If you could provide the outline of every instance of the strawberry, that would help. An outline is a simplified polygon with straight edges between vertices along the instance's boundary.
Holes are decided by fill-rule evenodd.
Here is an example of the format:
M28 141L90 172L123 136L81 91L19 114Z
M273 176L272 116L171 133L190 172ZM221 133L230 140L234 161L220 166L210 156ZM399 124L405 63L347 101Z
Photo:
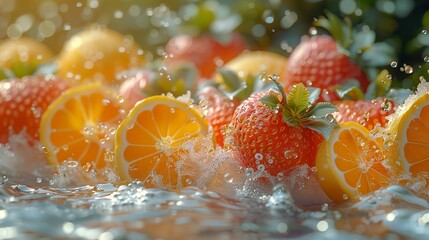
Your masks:
M319 101L332 101L340 99L335 90L338 86L352 80L357 81L360 85L361 89L365 92L369 86L370 81L365 71L373 71L374 67L387 66L394 57L394 52L393 48L385 43L375 43L375 32L365 29L359 30L353 29L349 22L343 22L339 18L332 14L328 13L326 18L321 16L315 23L316 26L321 27L328 31L332 36L324 35L317 35L305 38L301 42L292 52L286 65L286 69L282 76L286 82L284 87L286 91L291 89L296 83L302 83L307 86L321 88L322 92Z
M367 100L344 100L334 103L338 110L339 111L332 114L336 121L340 123L351 121L357 122L361 124L370 130L372 130L378 123L382 128L387 122L386 117L393 113L395 104L393 101L385 98L378 98L371 101Z
M247 48L247 43L241 35L237 33L231 33L229 39L221 41L217 39L212 35L201 35L197 36L183 35L175 36L169 40L165 47L166 59L166 64L168 68L184 61L190 62L196 65L202 78L210 78L217 68L223 65L223 64L237 56Z
M364 91L365 91L369 84L368 78L361 68L349 59L349 57L339 51L337 47L337 44L333 38L325 35L313 36L302 41L295 49L290 56L287 64L285 73L283 77L286 81L286 86L289 90L294 84L303 83L308 86L322 88L322 96L327 96L331 94L332 90L331 87L338 85L348 80L353 79L358 80ZM335 97L331 95L329 99L322 99L327 101L338 100L336 99L331 99ZM328 91L328 94L323 94L323 91Z
M209 124L213 129L214 136L218 145L224 148L224 136L227 125L231 122L234 111L241 102L247 98L254 92L263 88L265 86L260 84L254 84L259 82L255 82L256 78L250 74L246 77L245 81L241 80L237 74L232 70L224 68L221 68L217 71L222 79L221 84L213 86L209 85L203 88L198 94L200 99L207 107L206 118Z
M233 149L234 159L246 168L252 168L256 171L264 170L273 176L283 173L287 173L293 168L303 164L314 166L318 147L324 138L328 137L336 122L332 119L326 118L326 116L337 109L330 103L315 103L321 90L315 89L310 93L303 84L296 84L287 96L278 82L272 79L281 93L266 91L255 93L240 104L235 111L230 125L228 145Z
M64 81L52 76L24 76L26 77L3 80L0 83L0 143L7 143L10 136L25 130L29 136L38 139L38 130L41 116L51 102L59 96L68 86Z
M231 121L234 111L241 102L240 100L236 99L231 99L227 97L215 88L216 87L209 86L203 89L199 94L201 100L207 104L207 116L206 118L210 126L212 126L215 139L217 144L222 147L224 146L224 134L225 128Z

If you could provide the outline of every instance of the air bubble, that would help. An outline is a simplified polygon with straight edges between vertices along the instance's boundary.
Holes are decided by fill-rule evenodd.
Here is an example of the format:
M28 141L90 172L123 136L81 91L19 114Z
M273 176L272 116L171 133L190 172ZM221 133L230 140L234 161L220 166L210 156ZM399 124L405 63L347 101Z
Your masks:
M381 104L381 110L385 112L389 112L392 108L393 106L391 102L387 99L384 99L382 103Z
M392 61L391 64L390 64L392 68L396 68L398 65L399 64L395 61Z

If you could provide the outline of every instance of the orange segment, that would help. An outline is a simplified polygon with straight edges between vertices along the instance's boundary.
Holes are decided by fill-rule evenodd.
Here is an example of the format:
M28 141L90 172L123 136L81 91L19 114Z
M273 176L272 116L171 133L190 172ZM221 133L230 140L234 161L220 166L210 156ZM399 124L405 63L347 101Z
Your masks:
M361 196L388 185L390 181L392 164L386 161L386 159L381 138L373 139L370 135L369 130L357 123L353 122L348 122L342 124L332 132L331 137L323 142L318 151L316 163L319 181L328 196L335 202L342 202L348 199L356 200Z
M126 181L139 180L144 181L146 185L151 187L158 186L172 188L180 188L191 184L193 180L192 172L193 174L192 166L188 165L181 159L181 155L188 154L186 148L182 145L187 141L196 138L204 136L208 133L208 126L206 120L203 119L198 112L185 103L168 96L154 96L145 99L137 104L130 112L128 116L120 125L117 130L115 138L116 142L116 147L115 151L118 174Z
M108 151L113 152L113 132L125 116L121 100L115 97L114 91L99 84L91 84L83 86L72 88L65 92L51 104L42 116L40 131L40 140L48 155L50 162L55 165L67 161L73 160L78 162L87 169L103 169L106 165L105 156Z
M429 178L429 104L428 83L421 83L418 88L416 94L409 97L404 104L399 107L397 112L391 116L392 118L387 127L388 139L391 143L389 147L389 158L393 159L404 168L402 177L412 181L418 178L425 179L428 186Z

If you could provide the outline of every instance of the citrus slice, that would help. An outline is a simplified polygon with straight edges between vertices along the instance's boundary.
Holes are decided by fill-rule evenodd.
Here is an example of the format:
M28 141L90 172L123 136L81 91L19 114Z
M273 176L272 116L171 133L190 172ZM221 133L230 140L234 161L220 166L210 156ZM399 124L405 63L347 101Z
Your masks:
M369 130L357 123L353 122L341 123L338 128L334 129L329 139L322 142L317 155L316 164L319 182L327 195L335 202L342 202L349 199L356 200L361 196L388 185L390 181L390 165L386 160L382 145L382 138L373 139L370 135Z
M113 153L113 135L116 128L126 115L125 111L122 105L122 100L116 96L115 91L99 84L90 84L68 89L53 102L44 113L42 117L40 129L40 140L50 162L55 165L61 164L65 161L71 161L78 162L88 170L93 169L103 169L107 164L106 157Z
M208 131L208 126L207 121L202 118L200 114L186 103L180 101L172 97L159 95L144 99L136 104L127 117L119 126L115 135L116 145L115 153L117 165L117 171L121 178L127 181L136 180L142 180L148 187L158 186L170 188L180 188L191 184L193 180L192 173L192 168L181 159L181 155L186 155L188 150L183 146L186 141L207 135Z
M414 179L419 178L426 180L426 185L428 185L429 179L429 96L428 92L429 88L429 83L424 82L419 85L416 93L408 98L391 117L387 127L387 141L389 142L388 157L392 159L398 164L402 166L404 171L402 177Z

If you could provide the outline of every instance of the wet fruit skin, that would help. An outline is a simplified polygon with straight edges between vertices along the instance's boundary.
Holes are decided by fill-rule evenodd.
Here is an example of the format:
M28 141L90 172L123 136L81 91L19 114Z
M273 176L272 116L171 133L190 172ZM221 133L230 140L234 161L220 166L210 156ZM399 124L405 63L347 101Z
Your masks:
M265 91L254 94L246 100L235 110L231 124L231 146L233 149L234 158L245 168L252 168L256 171L263 167L271 176L276 176L282 172L284 173L299 165L306 164L311 167L315 165L315 161L318 147L323 139L322 135L310 129L301 126L297 127L292 127L282 121L282 115L280 111L276 112L270 109L259 100L270 92Z
M345 55L338 50L336 41L329 36L324 35L320 35L303 39L301 43L294 49L289 58L283 76L286 82L285 89L287 91L295 84L302 83L310 87L317 87L322 89L321 100L326 101L330 101L339 100L339 98L331 88L348 80L354 79L358 80L364 92L370 83L366 75L360 67L353 62Z
M94 25L72 36L65 44L57 60L58 66L58 76L70 81L73 84L88 82L100 81L107 84L116 84L119 82L116 75L133 67L141 67L146 63L143 54L143 50L132 39L112 30L98 25Z
M342 100L334 103L338 110L339 111L332 114L336 121L340 123L344 123L350 121L356 122L361 124L368 129L371 130L377 125L383 127L387 124L388 120L385 118L394 112L395 103L391 100L380 98L378 98L370 101L368 100Z
M195 64L203 78L210 78L216 69L237 56L246 49L248 48L247 44L243 37L238 33L231 33L231 39L225 42L221 42L209 35L189 36L191 35L179 35L172 38L168 41L165 47L166 57L165 64L169 67L173 66L183 61L187 61Z
M37 139L40 121L42 115L52 101L58 97L62 92L68 88L68 84L64 81L52 76L27 76L20 79L19 78L0 81L0 143L7 143L11 134L17 134L24 130L26 131L28 135Z
M220 93L219 91L212 87L205 87L199 94L199 98L203 101L207 102L207 116L206 118L209 124L213 129L214 137L217 145L224 148L224 136L228 125L231 121L235 110L241 102L239 99L235 100L229 99L225 96Z

